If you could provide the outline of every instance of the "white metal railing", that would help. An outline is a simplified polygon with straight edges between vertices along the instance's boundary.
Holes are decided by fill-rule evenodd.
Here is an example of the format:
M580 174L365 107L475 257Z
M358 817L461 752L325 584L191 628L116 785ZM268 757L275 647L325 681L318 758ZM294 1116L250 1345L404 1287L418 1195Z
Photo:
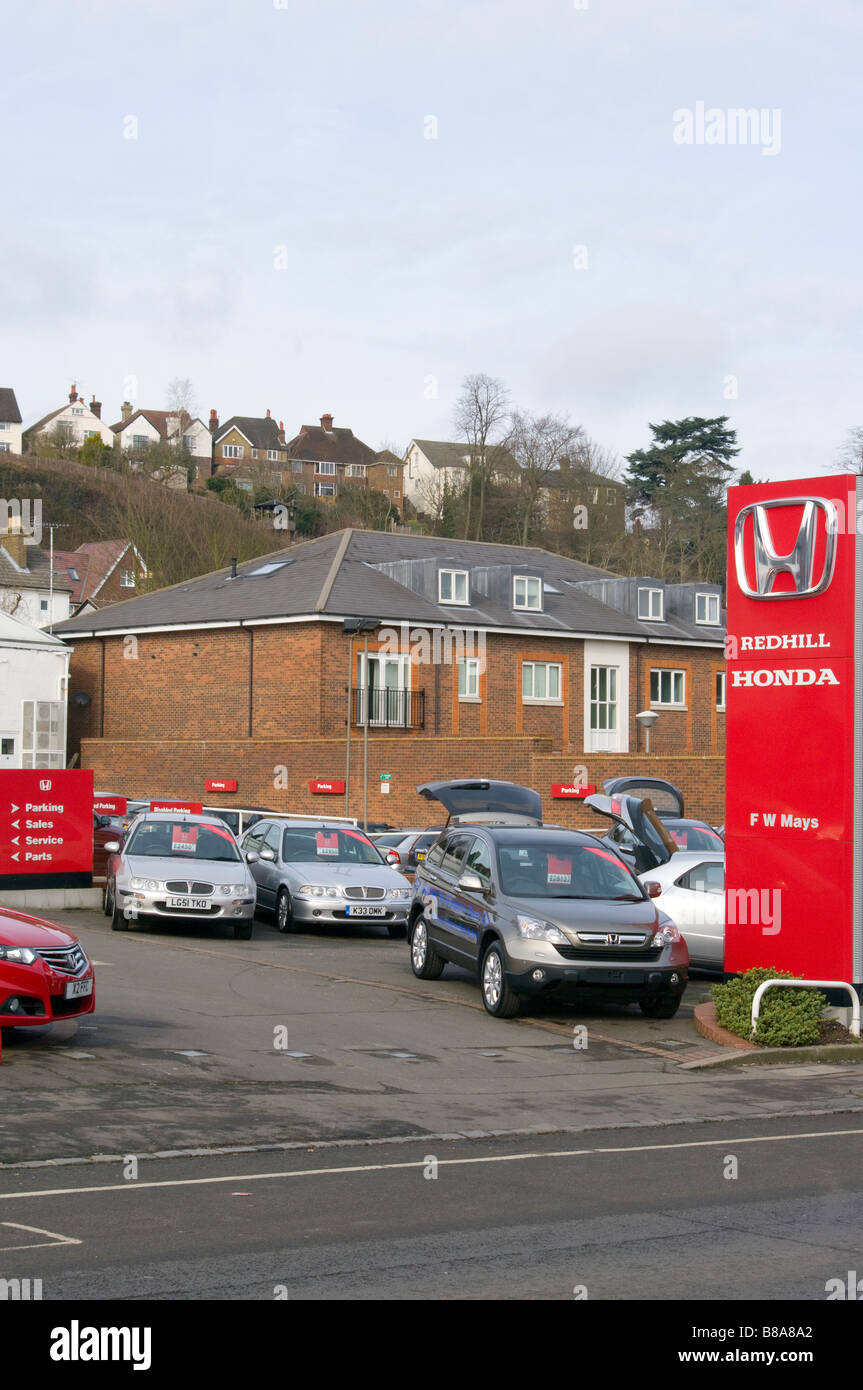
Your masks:
M753 998L751 1020L753 1035L755 1032L760 1012L761 1000L765 992L772 987L798 987L842 989L848 992L852 1001L852 1019L849 1031L854 1036L860 1038L860 999L854 987L845 981L771 979L762 983L757 989Z

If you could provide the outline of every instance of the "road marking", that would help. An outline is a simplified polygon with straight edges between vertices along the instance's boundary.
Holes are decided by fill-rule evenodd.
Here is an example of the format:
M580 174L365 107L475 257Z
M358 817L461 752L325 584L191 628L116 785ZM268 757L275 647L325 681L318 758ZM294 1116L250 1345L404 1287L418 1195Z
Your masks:
M81 1240L65 1236L42 1229L11 1222L1 1222L0 1226L7 1228L53 1237L50 1241L9 1246L0 1248L1 1253L23 1250L28 1250L63 1245L75 1245L82 1244Z
M151 1189L258 1182L296 1178L382 1172L413 1169L423 1170L427 1163L424 1159L380 1164L352 1165L260 1173L231 1174L226 1176L138 1182L9 1193L0 1193L0 1201ZM604 1147L551 1151L533 1151L509 1155L489 1155L438 1160L438 1166L452 1167L580 1157L619 1155L737 1145L782 1142L863 1135L863 1128L770 1136L738 1137L663 1144L650 1144L619 1147ZM427 1145L427 1140L420 1138L415 1142Z

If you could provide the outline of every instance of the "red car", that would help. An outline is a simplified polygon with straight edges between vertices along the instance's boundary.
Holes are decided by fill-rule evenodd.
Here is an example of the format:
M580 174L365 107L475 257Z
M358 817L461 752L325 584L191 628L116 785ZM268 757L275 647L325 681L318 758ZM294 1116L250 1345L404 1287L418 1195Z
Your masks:
M93 966L75 935L56 925L28 914L0 907L0 1027L39 1025L91 1013L95 1006L95 990Z

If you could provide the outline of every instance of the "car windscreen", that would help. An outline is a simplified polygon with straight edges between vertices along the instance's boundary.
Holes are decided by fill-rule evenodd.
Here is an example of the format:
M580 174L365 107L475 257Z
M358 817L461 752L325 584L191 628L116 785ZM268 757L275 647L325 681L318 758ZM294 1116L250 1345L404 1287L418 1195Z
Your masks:
M131 837L125 851L128 855L194 861L238 862L242 858L229 830L220 826L181 822L145 821L132 829Z
M498 844L497 849L500 882L503 892L512 896L526 898L577 898L603 900L642 901L644 897L641 887L614 853L600 845L592 846L586 844L537 839L528 844Z
M343 863L379 865L385 862L376 848L363 834L352 830L327 827L321 829L288 827L283 834L282 859L287 863L299 863L316 862L320 864Z
M715 832L707 827L690 824L684 821L664 820L665 827L677 846L682 850L702 852L707 851L722 852L725 847L722 838Z

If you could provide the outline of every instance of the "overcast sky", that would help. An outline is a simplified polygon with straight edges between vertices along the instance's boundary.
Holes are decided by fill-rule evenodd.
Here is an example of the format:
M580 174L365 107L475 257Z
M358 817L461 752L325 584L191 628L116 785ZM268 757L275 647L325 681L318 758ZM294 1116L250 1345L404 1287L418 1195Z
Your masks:
M7 0L3 28L4 215L0 221L0 384L15 387L26 425L63 402L73 379L113 423L126 393L140 406L163 407L171 378L191 377L200 413L275 415L292 434L327 411L373 446L452 436L452 407L463 375L478 371L501 377L521 407L566 411L601 443L623 454L649 442L648 420L729 413L743 449L738 462L760 478L814 474L833 461L849 427L863 423L862 380L860 0L345 0L39 0ZM728 112L742 107L764 114L747 144L698 143L698 103L717 140Z

